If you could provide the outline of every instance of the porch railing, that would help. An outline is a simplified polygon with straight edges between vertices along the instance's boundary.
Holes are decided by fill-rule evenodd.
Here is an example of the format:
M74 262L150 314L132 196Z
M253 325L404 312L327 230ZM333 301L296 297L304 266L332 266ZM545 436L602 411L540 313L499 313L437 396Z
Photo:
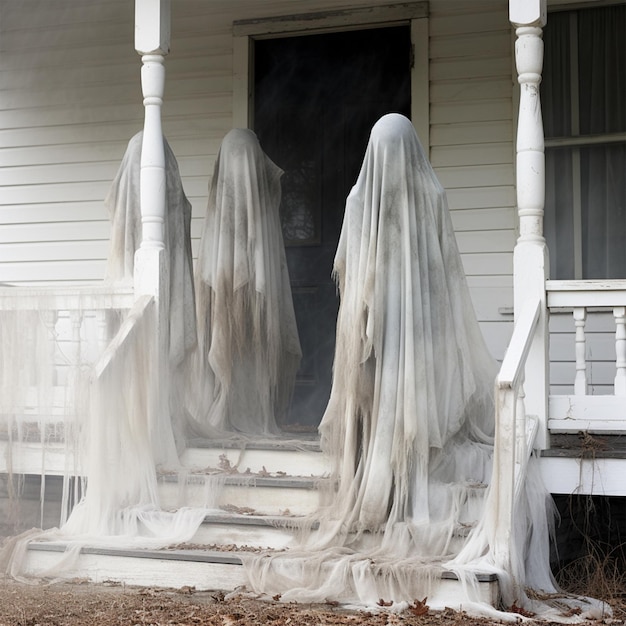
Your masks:
M569 331L559 335L574 343L574 351L569 344L570 366L573 370L571 381L565 381L564 393L555 393L554 383L549 399L548 429L554 433L569 433L583 431L602 433L623 433L626 429L626 280L546 281L547 303L553 320L558 317L569 316L571 321ZM568 346L557 345L559 336L553 332L550 359L553 369L559 366L557 352L568 352Z
M537 419L526 414L523 385L526 362L542 312L541 300L526 304L516 322L511 340L496 380L495 398L496 408L496 430L495 435L492 485L488 507L492 518L491 526L493 557L496 564L510 571L510 561L515 503L520 493L525 478L528 461L533 449L537 428Z
M2 363L0 369L0 438L10 443L10 458L3 454L0 471L61 474L66 471L68 460L61 452L70 438L74 437L88 401L85 386L77 383L90 375L91 369L108 344L127 312L134 303L133 286L119 287L104 285L43 288L17 287L0 287L0 339ZM42 442L51 453L43 454Z

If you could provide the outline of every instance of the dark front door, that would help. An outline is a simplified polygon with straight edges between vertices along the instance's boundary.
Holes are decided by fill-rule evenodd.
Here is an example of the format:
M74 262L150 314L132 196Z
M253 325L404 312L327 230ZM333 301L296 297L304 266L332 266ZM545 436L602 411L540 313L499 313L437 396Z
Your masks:
M298 374L291 410L284 427L288 430L318 426L329 398L335 340L335 327L339 301L337 291L331 275L334 257L341 229L346 197L357 178L372 125L387 112L400 112L410 116L410 79L411 47L409 26L392 27L255 41L254 51L254 127L264 151L285 171L282 181L281 219L303 358Z

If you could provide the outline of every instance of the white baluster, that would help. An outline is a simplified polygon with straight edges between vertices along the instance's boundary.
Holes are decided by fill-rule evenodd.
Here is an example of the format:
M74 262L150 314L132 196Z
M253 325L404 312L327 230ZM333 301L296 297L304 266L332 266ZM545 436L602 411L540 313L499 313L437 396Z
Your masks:
M626 307L615 307L613 310L616 326L615 344L616 352L616 374L614 384L614 394L617 396L626 396Z
M107 310L100 309L95 311L96 337L99 352L107 346L109 339L109 335L107 319Z
M71 337L73 352L72 364L76 367L80 367L81 357L81 328L83 320L83 311L74 310L69 312L69 315L71 327Z
M40 364L47 364L50 368L50 372L41 372L42 379L39 380L39 384L45 386L49 385L53 386L57 384L57 361L56 357L57 351L57 337L56 326L58 319L58 310L47 310L42 313L43 322L46 330L45 345L43 349L47 351L47 355L41 360Z
M586 343L585 326L587 315L587 310L583 307L576 307L573 312L573 316L575 327L575 342L576 372L574 386L574 391L575 395L587 395L587 382Z

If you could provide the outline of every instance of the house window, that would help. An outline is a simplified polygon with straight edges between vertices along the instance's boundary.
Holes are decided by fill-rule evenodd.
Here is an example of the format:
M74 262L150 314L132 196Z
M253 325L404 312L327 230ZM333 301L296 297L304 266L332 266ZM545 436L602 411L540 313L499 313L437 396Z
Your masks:
M551 277L558 279L583 279L626 278L626 50L623 39L626 28L626 5L551 12L544 33L545 54L542 87L542 103L546 143L546 187L545 230L551 258Z

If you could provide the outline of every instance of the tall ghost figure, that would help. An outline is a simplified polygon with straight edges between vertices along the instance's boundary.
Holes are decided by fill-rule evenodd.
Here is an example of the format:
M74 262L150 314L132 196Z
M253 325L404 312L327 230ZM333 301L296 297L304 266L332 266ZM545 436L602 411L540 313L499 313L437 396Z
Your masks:
M427 597L430 608L452 607L495 616L503 616L481 597L475 575L480 572L496 573L503 606L518 605L543 616L568 615L557 602L535 601L526 588L554 594L557 590L549 565L550 498L532 456L516 497L508 566L494 553L493 536L498 506L497 491L490 489L495 419L493 399L496 367L483 339L473 309L444 193L431 167L410 121L400 114L388 114L373 126L360 174L348 197L334 269L341 296L331 396L320 426L323 447L333 464L328 505L316 513L317 529L307 519L299 549L244 557L251 589L271 596L279 593L282 601L323 602L330 600L379 608L381 600L401 602ZM458 600L437 591L443 573L452 570L464 585ZM602 603L573 597L566 600L575 612L589 611L588 615L601 615Z
M255 134L247 129L233 129L225 136L216 162L195 274L199 333L199 355L193 375L196 380L195 404L189 407L198 430L214 429L250 434L275 434L279 430L277 424L287 409L301 356L279 216L281 170L263 152Z
M488 352L475 317L443 189L438 182L410 121L400 114L388 114L374 125L358 180L348 196L343 226L334 266L341 296L331 397L320 427L323 445L335 461L341 502L346 502L348 527L353 530L379 530L384 524L409 520L425 523L437 515L428 499L430 475L449 471L452 475L442 480L483 479L483 460L477 459L480 467L461 469L461 459L450 458L450 451L462 440L488 444L493 433L493 388L496 364ZM442 450L447 458L445 471L442 466Z
M168 142L164 139L166 189L164 231L165 254L168 260L169 281L168 294L168 379L159 385L167 384L169 399L169 423L155 430L154 436L169 441L172 437L166 437L164 433L174 430L178 447L183 443L183 435L180 431L186 419L182 395L184 371L189 356L197 343L193 273L193 263L190 232L192 207L184 192L176 158ZM139 249L142 237L142 229L140 199L140 178L143 131L139 131L129 142L121 164L105 201L111 220L111 241L105 279L114 282L133 281L135 251ZM170 450L157 457L166 458L173 463L178 458L171 442L166 447Z
M487 350L474 314L444 194L409 120L400 114L388 114L375 123L358 178L348 197L333 270L341 293L331 395L320 426L323 450L332 458L332 483L338 485L327 506L319 512L320 527L306 536L300 552L252 557L247 561L251 585L257 592L280 593L283 600L315 601L334 600L375 605L380 598L399 600L430 596L431 584L464 545L454 532L465 522L465 507L475 486L483 492L490 477L494 423L493 394L495 363Z

